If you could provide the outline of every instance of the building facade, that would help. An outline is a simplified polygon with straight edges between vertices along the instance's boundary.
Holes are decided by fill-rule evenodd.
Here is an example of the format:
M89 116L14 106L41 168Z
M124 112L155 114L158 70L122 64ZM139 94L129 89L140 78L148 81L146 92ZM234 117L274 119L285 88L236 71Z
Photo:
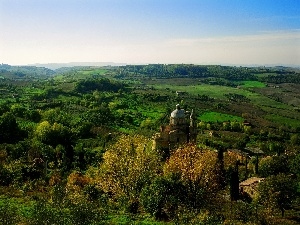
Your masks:
M177 147L181 144L188 143L192 143L196 141L197 132L195 119L194 118L193 111L191 112L181 109L179 103L171 114L170 117L170 121L169 125L160 127L160 132L155 134L153 142L153 148L163 150L169 150L173 149Z

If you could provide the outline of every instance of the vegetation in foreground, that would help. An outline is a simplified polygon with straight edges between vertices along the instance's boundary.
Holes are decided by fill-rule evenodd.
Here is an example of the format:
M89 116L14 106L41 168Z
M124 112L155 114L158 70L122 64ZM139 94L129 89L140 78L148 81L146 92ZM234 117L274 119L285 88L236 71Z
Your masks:
M214 66L176 65L150 65L94 68L88 67L65 68L55 71L42 68L0 65L0 78L0 224L298 224L300 219L299 211L300 175L300 137L298 133L300 129L299 71L292 68L245 68ZM166 159L164 152L152 149L152 135L158 131L160 126L168 123L169 115L178 102L186 109L194 109L198 119L198 135L196 143L179 146L171 152ZM253 176L265 178L251 195L240 191L239 183ZM264 154L255 154L248 149L260 149Z

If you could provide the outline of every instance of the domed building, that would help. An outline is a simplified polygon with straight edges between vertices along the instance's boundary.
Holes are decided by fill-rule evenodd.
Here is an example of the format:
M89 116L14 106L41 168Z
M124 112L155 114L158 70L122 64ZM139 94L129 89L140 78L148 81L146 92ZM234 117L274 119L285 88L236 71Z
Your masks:
M170 125L186 125L186 115L185 110L181 109L179 103L178 105L177 103L176 108L171 114L170 119Z
M178 103L175 110L171 113L170 117L170 121L169 125L160 127L160 133L156 133L154 137L153 144L153 149L168 151L177 147L181 144L188 143L196 141L197 132L196 127L194 123L193 112L186 111L183 109L181 109Z

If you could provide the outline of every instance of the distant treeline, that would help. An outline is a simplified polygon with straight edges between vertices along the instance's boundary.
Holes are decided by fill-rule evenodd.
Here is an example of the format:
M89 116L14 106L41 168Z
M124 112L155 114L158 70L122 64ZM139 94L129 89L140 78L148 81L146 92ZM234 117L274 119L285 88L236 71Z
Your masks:
M104 92L102 91L118 92L119 90L123 90L125 89L127 85L120 82L114 81L104 78L97 80L83 80L78 82L75 87L75 92L82 93L87 93L98 90L99 91Z
M134 75L142 75L160 78L188 77L193 78L201 78L214 77L223 78L231 80L252 80L256 78L252 73L248 71L248 68L242 67L235 67L214 65L210 66L199 65L187 64L172 64L168 65L160 64L151 64L147 65L128 65L120 67L119 76Z
M150 64L146 65L130 65L115 67L110 67L113 72L114 68L116 73L116 78L127 78L139 76L154 78L205 78L204 82L215 84L221 83L223 85L230 86L234 85L230 81L258 80L262 82L273 83L279 84L280 83L300 83L300 75L299 70L286 67L242 67L232 66L210 65L179 64L178 64ZM55 71L44 67L28 66L13 66L6 64L0 64L0 77L11 79L22 79L30 77L45 78L59 74L65 74L69 72L74 71L79 68L86 69L90 67L69 67L57 69Z
M274 83L278 84L283 83L295 83L300 84L300 73L292 73L282 72L282 73L274 75L270 75L266 77L260 78L260 82L261 81L269 83Z
M55 74L55 71L49 69L44 67L26 66L13 66L6 64L0 64L0 75L3 74L8 74L16 76L21 78L27 76L50 76ZM7 77L10 78L15 78L13 77Z
M150 64L148 65L128 65L119 67L119 69L117 77L122 78L129 76L144 76L156 78L181 78L185 77L194 78L220 78L232 81L253 80L258 80L271 83L300 83L300 74L294 71L283 69L285 68L272 67L268 68L264 67L240 67L232 66L210 65L177 64ZM264 76L258 76L259 74Z

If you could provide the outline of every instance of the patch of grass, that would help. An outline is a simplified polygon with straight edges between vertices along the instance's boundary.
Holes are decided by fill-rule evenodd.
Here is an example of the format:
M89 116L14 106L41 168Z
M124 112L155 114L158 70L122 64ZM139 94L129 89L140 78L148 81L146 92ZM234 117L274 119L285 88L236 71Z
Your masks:
M299 127L300 127L300 121L296 119L289 118L278 115L272 114L268 114L270 115L266 115L265 118L266 119L278 124L283 125L284 125L296 128Z
M154 219L146 217L140 216L120 215L113 215L109 216L107 221L105 221L109 224L123 224L142 225L159 225L168 224L170 225L174 223L170 222L163 222L155 221Z
M263 83L258 81L243 81L243 85L241 85L242 87L249 88L262 88L267 86Z
M278 102L265 96L261 95L262 94L252 92L247 90L224 86L212 85L205 84L188 86L173 85L163 84L157 84L152 86L156 88L161 90L167 88L172 91L181 91L186 92L192 95L207 95L210 97L223 100L227 100L227 99L224 94L230 94L228 93L242 95L246 97L251 100L252 103L259 106L266 106L275 108L288 109L292 109L292 107L280 102Z
M107 71L106 69L98 68L93 68L89 69L80 71L77 72L80 72L86 75L90 75L97 74L102 75L106 73Z
M177 85L161 84L157 84L152 86L155 88L160 89L164 89L168 88L169 90L186 92L193 95L207 95L214 98L222 99L226 99L227 98L223 95L230 93L243 95L244 93L249 91L225 86L211 85L207 84L195 85L189 85L185 86Z
M250 99L253 104L259 106L259 107L262 106L270 107L274 108L283 109L293 110L293 107L288 105L281 102L276 101L272 99L257 93L253 93L249 92L248 91L249 95L246 94L245 96Z
M294 110L286 109L277 108L261 106L259 107L266 112L268 114L272 114L280 116L287 118L296 119L296 120L300 120L300 116L299 112L298 112Z
M236 121L240 122L244 120L242 119L244 118L240 117L227 114L220 113L216 112L207 112L203 114L198 118L202 121L207 122L219 122L232 121Z

